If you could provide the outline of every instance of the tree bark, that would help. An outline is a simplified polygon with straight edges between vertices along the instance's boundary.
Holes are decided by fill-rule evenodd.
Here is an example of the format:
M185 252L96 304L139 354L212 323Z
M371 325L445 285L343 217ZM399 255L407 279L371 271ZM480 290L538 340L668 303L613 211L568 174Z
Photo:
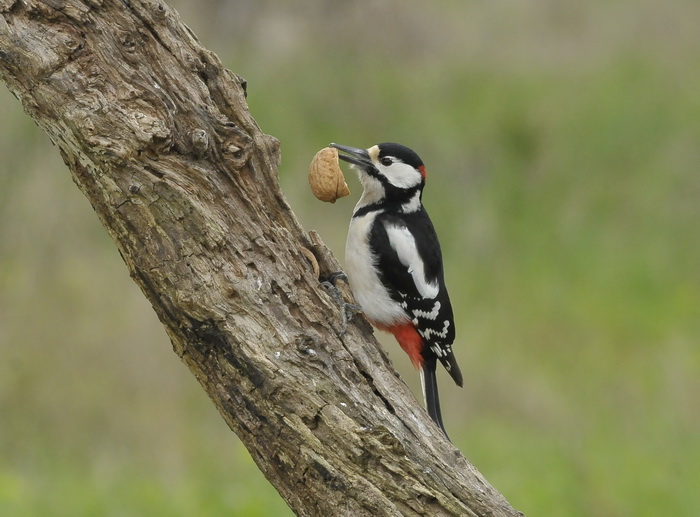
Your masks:
M217 56L206 50L167 4L157 0L0 0L0 76L30 115L57 146L74 179L113 238L133 278L153 305L171 340L174 349L202 385L232 430L239 436L266 477L298 515L428 515L519 516L439 431L394 371L361 317L344 332L339 308L320 285L306 251L311 249L323 275L340 267L317 236L303 232L278 185L279 141L262 133L247 109L244 79L223 68Z

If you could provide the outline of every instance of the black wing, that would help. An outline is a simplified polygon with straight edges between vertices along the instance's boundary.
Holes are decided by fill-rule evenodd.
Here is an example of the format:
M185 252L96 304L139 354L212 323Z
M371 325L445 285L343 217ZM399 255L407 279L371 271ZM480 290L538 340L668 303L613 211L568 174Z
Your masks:
M390 293L392 299L401 305L409 319L413 321L424 341L423 356L426 361L439 359L458 385L462 386L462 376L452 350L455 334L453 312L444 280L441 250L435 230L425 210L421 210L408 214L395 215L383 213L377 216L370 237L370 244L373 254L377 257L381 280Z

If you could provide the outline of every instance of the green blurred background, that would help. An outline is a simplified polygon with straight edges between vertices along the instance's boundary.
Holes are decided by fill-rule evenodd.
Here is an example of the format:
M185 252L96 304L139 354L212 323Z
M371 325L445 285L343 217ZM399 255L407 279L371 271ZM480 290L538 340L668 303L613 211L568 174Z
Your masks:
M262 128L282 142L281 182L291 204L306 229L316 229L341 258L347 224L360 187L351 173L348 178L353 195L330 206L316 201L307 189L306 170L313 153L331 141L362 147L390 139L416 149L428 166L428 185L424 200L440 234L458 327L457 352L467 383L461 391L441 376L447 426L456 445L508 499L528 516L700 516L700 60L700 3L695 1L410 1L360 2L202 1L173 3L203 43L248 80L250 109ZM50 142L4 88L0 91L0 516L267 516L292 515L176 356L153 313ZM418 377L393 342L382 339L401 374L418 395Z

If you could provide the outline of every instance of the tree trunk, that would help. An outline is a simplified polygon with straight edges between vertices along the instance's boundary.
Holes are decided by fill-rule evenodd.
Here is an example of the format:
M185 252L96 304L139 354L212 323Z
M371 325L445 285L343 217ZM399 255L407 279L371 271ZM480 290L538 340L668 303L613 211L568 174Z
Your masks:
M216 56L203 48L170 7L159 0L44 0L0 0L0 76L32 117L58 147L67 166L115 242L134 279L151 302L172 341L173 347L202 385L232 430L240 437L263 473L297 514L314 516L347 515L519 515L442 435L397 376L361 317L344 332L340 310L320 285L306 250L312 251L324 275L340 267L316 235L304 233L280 191L276 170L279 159L278 140L262 133L247 110L244 80L224 68Z

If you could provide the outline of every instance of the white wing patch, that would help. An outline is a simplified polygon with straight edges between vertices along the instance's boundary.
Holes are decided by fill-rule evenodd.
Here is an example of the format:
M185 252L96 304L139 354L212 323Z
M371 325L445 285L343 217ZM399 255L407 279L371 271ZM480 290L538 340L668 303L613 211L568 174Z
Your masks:
M415 240L408 228L385 223L385 226L391 247L395 250L401 263L408 268L408 273L411 274L413 281L418 291L422 297L431 299L436 297L439 293L439 286L437 282L429 282L426 277L424 264L418 252Z

